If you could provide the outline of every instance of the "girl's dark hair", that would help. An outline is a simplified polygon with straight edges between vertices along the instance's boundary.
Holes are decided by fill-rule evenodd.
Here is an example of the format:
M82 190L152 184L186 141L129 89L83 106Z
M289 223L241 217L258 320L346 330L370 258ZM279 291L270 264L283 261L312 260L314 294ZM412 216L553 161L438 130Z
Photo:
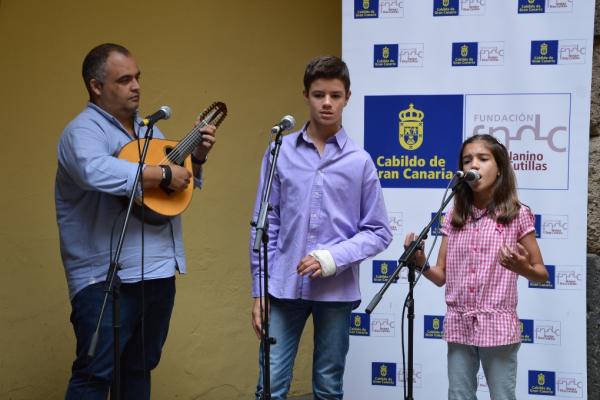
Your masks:
M340 79L343 83L347 94L350 88L350 82L349 71L345 62L335 56L321 56L313 59L309 62L305 70L303 81L305 90L307 94L313 81L319 79Z
M462 146L459 155L459 169L463 170L463 161L462 157L464 149L467 145L477 141L483 142L492 154L497 164L499 175L494 183L493 190L492 199L487 205L487 211L489 216L496 219L496 221L502 224L508 224L517 216L521 205L518 199L516 188L516 179L506 147L493 136L487 134L473 135L465 141ZM465 184L461 184L456 191L454 202L454 210L451 223L455 228L462 228L466 223L468 218L471 214L471 207L473 203L473 193L469 185Z

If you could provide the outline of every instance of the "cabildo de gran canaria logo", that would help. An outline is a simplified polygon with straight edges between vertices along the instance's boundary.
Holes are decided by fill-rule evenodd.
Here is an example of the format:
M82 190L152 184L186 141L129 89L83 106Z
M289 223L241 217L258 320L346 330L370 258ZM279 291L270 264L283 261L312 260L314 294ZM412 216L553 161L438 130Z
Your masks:
M444 316L438 316L424 315L424 338L433 339L443 339L443 326Z
M367 18L378 18L379 0L355 0L354 14L354 19Z
M467 15L473 16L476 15L483 15L485 12L486 0L433 0L433 16L436 17L450 16Z
M375 18L400 18L404 17L405 0L354 0L354 19Z
M543 395L556 396L556 387L555 383L556 379L555 372L553 371L544 371L528 370L528 393L534 395Z
M373 260L373 272L372 283L384 283L388 280L391 275L395 273L396 269L398 268L397 261L391 260ZM396 281L393 282L396 283Z
M372 362L372 385L392 386L396 386L396 363L388 362Z
M558 64L558 40L549 40L545 41L531 41L531 58L530 65L539 65Z
M399 142L402 147L407 150L416 150L423 144L423 124L424 112L415 109L413 104L411 103L408 110L402 110L399 114L400 123L399 124Z
M352 313L351 315L349 331L350 335L359 336L370 336L370 315L365 313Z
M459 0L434 0L433 11L433 16L455 16L459 14Z
M374 68L393 68L398 67L398 44L375 44L374 47Z
M459 42L452 44L452 66L477 66L479 54L478 49L478 42Z
M546 0L518 0L518 13L545 13L545 4Z
M458 162L458 153L462 140L463 116L463 95L416 95L414 96L365 96L365 149L369 152L377 167L379 178L383 187L399 187L444 188L452 177Z
M446 213L442 213L438 219L432 224L430 231L430 235L433 236L441 236L442 234L441 229L444 223L446 215ZM437 212L431 212L431 218L434 218Z
M574 0L518 0L518 14L545 13L564 13L573 11L573 6Z

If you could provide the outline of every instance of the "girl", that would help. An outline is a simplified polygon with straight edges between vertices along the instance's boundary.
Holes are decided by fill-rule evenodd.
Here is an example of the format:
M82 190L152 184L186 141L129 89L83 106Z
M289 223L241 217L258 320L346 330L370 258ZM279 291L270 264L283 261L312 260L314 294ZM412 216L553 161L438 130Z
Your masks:
M476 400L477 374L481 362L492 399L515 399L517 355L521 340L520 323L516 313L517 299L517 279L520 274L529 280L543 282L549 278L535 236L534 217L530 209L518 201L514 174L505 146L490 135L475 135L464 141L460 153L459 168L463 171L474 170L480 173L481 179L459 185L456 191L453 209L447 213L442 229L443 237L436 266L425 266L423 274L438 286L446 285L447 312L444 322L444 338L448 343L449 400ZM417 265L425 265L425 256L421 250L415 254ZM414 232L406 236L405 246L415 239Z

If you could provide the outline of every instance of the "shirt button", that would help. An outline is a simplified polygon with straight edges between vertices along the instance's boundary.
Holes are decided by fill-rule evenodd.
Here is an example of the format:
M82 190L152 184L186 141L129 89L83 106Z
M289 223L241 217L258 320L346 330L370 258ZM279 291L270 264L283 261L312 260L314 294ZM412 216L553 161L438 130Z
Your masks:
M472 287L470 287L469 290L472 294L474 292L474 288Z

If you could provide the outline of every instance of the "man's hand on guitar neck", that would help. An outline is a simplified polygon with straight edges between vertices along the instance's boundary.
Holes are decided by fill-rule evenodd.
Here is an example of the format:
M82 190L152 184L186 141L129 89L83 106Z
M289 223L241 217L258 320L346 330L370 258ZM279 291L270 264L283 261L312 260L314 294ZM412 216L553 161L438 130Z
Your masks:
M213 125L208 125L199 130L202 134L202 140L198 146L193 150L192 155L194 175L198 176L201 165L206 161L208 153L212 148L216 142L215 133L217 128ZM200 122L198 119L195 122L195 126Z
M171 179L168 188L176 192L180 192L186 189L191 182L192 175L188 170L178 165L171 164L169 167L171 171ZM144 178L144 188L146 189L159 187L163 179L163 167L156 165L147 165L143 172Z

